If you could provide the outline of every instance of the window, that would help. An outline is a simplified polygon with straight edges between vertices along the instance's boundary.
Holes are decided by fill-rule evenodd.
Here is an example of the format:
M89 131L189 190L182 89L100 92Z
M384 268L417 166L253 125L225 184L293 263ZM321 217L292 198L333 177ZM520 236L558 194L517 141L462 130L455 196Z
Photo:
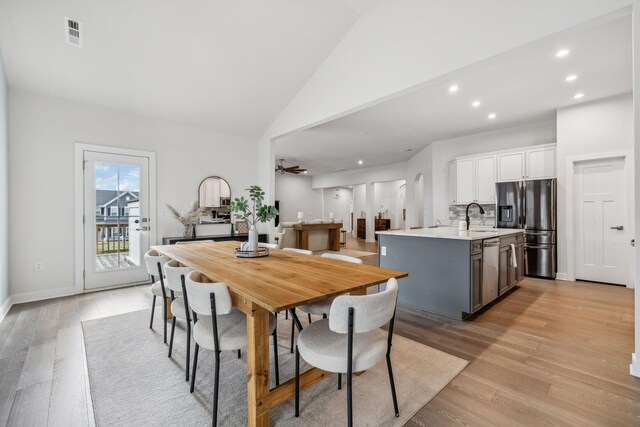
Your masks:
M124 208L124 216L129 216L129 208L128 206Z
M118 216L118 207L116 206L111 206L110 209L110 216Z

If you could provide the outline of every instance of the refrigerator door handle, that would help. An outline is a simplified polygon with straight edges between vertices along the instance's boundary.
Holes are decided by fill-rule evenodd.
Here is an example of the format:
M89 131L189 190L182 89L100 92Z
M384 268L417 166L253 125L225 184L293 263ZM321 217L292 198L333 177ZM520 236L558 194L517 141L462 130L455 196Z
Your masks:
M521 208L522 216L522 223L521 227L522 229L526 229L526 212L527 206L526 199L526 181L523 181L521 185L521 198L522 210Z

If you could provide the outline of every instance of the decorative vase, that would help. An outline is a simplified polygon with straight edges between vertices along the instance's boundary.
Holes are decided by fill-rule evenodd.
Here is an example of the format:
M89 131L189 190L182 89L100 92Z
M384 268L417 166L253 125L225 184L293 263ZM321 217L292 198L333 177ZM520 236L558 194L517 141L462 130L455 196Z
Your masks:
M258 248L258 231L255 226L256 225L251 225L251 226L248 233L248 244L246 250L248 250L253 252L257 252Z
M193 226L189 224L190 225L184 225L183 230L183 237L186 238L191 238L193 235L194 228Z

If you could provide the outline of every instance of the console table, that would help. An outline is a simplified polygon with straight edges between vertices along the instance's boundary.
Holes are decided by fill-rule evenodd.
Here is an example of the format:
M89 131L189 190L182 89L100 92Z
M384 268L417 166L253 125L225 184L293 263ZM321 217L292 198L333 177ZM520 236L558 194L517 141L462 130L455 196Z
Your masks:
M303 223L294 225L293 228L297 233L298 248L308 250L309 246L309 232L313 230L327 230L329 234L328 250L335 251L340 251L340 230L343 226L342 222L337 222L335 223L307 224Z
M162 245L171 245L177 242L196 241L208 240L219 241L234 241L243 242L248 240L248 235L244 234L236 235L232 235L229 234L225 235L199 235L195 238L175 237L162 237ZM268 242L268 234L259 234L259 242L264 243Z

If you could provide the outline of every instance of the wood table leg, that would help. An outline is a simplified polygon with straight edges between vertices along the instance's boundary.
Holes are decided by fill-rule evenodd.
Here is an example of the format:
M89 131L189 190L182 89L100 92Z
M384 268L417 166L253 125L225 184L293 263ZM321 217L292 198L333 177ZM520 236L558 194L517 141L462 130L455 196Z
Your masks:
M261 307L254 307L251 313L247 315L247 342L248 396L248 426L269 426L270 421L269 416L269 406L264 404L264 399L269 393L269 312Z
M171 320L173 316L172 313L171 309L172 299L169 297L166 298L167 302L167 306L166 319Z
M336 228L333 228L329 230L329 238L330 250L335 251L339 251L340 249L340 229Z
M308 250L309 246L309 234L308 230L302 230L298 231L298 248L301 249Z

